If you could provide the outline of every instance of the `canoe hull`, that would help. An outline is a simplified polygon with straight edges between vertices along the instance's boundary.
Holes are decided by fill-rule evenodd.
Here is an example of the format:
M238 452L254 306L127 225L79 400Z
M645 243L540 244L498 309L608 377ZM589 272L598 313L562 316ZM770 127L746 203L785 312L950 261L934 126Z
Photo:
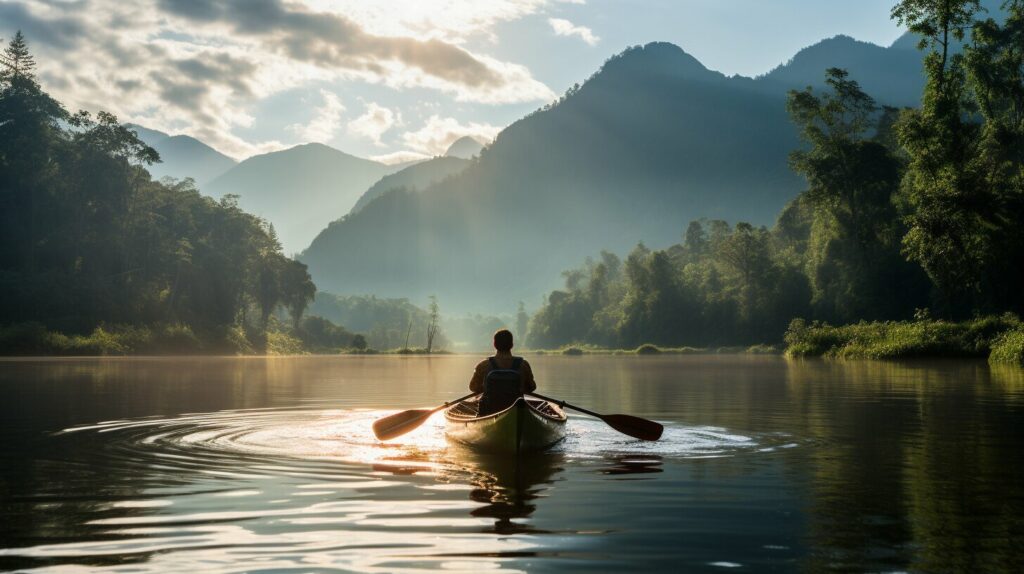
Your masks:
M446 432L449 438L482 451L504 453L536 452L548 448L564 438L566 416L558 406L543 401L520 398L509 409L484 417L469 417L456 406L446 410Z

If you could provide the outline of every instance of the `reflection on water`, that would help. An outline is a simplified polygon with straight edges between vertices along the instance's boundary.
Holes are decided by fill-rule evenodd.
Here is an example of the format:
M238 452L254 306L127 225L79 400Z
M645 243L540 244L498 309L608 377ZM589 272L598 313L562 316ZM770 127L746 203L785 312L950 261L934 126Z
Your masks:
M394 410L432 404L460 394L476 358L357 357L270 359L155 359L0 362L0 415L7 424L0 448L0 569L57 570L73 565L112 571L155 572L309 571L544 570L745 570L1024 572L1017 541L1024 532L1024 472L1018 460L1023 441L1024 377L1019 369L991 369L982 362L844 363L722 356L718 357L538 357L532 363L545 393L605 412L627 412L666 423L665 439L657 443L636 442L587 417L571 416L567 438L552 451L521 459L484 455L444 440L442 416L393 442L380 443L370 434L369 422Z

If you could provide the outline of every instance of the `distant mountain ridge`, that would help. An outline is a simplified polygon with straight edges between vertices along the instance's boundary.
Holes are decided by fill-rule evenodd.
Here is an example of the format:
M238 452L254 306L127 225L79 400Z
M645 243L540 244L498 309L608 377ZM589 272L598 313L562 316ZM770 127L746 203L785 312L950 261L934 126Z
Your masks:
M235 160L193 137L182 135L170 135L164 132L147 128L138 125L128 124L145 143L156 150L161 155L161 162L153 165L148 168L152 176L157 179L167 176L182 179L188 177L193 178L200 186L226 172L237 164Z
M464 171L419 193L390 193L329 226L302 255L320 289L340 293L375 293L381 296L407 296L418 302L433 292L463 310L506 309L520 299L532 299L556 283L561 270L604 248L623 251L641 240L657 245L676 241L689 219L705 216L768 223L802 184L788 168L786 155L799 144L786 114L784 92L768 97L745 78L730 78L707 69L675 45L657 43L629 50L608 62L601 71L555 106L530 115L503 130L482 157Z
M470 165L471 160L458 157L437 157L415 164L383 177L361 195L349 213L355 213L361 210L372 201L388 192L398 189L409 191L419 191L439 182L460 172Z
M371 160L356 157L319 143L298 145L285 150L254 156L245 160L208 184L201 191L216 198L229 194L238 195L243 208L272 222L286 253L296 252L308 246L317 233L331 221L352 208L362 192L383 176L402 169L403 165L387 165Z
M810 86L823 86L824 70L833 67L845 68L850 74L850 78L859 82L865 91L881 103L896 107L911 107L919 105L921 92L925 84L921 53L915 49L907 50L900 47L886 48L841 35L819 42L798 52L789 62L779 66L758 79L768 89L788 90Z
M417 193L388 193L325 229L301 255L321 290L350 294L365 293L423 301L431 293L457 305L456 311L510 310L517 299L529 300L558 285L561 271L604 248L624 252L641 239L654 247L677 241L689 220L702 217L770 224L783 205L806 185L788 168L788 153L801 145L784 107L788 90L822 85L827 67L842 67L883 105L917 106L923 81L922 53L895 47L885 48L838 35L801 50L788 62L757 78L729 77L707 68L676 45L658 42L630 49L611 59L577 90L571 90L559 103L529 115L503 130L479 160L460 173Z

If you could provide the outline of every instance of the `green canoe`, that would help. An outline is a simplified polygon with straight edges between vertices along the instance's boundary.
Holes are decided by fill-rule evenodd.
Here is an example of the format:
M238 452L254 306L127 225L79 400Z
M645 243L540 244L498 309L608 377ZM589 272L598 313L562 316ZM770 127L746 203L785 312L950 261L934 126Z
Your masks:
M538 451L551 446L564 438L567 416L558 405L545 400L523 397L516 400L513 405L502 411L482 417L478 416L478 402L470 401L459 403L445 410L446 434L454 440L488 452L514 453Z

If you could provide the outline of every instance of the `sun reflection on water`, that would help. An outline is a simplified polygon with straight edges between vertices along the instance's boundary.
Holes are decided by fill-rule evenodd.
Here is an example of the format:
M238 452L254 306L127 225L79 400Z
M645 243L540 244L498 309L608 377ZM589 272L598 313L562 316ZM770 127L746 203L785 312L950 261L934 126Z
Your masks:
M75 441L77 453L110 474L110 480L131 483L135 490L106 500L92 492L97 501L78 513L84 534L71 541L0 550L0 558L21 557L25 568L42 571L75 565L147 572L224 572L237 570L337 568L373 572L409 572L440 568L466 572L513 566L524 557L539 556L551 543L537 537L556 537L559 556L586 555L604 531L543 528L535 521L535 513L554 492L570 467L587 463L596 475L649 477L661 472L664 459L720 457L759 448L757 441L716 428L669 426L660 443L642 443L615 433L598 421L581 417L571 418L567 439L548 452L520 458L482 454L444 439L444 417L435 416L418 429L391 442L380 442L371 434L371 422L389 412L366 409L252 409L110 421L65 429L54 438Z

